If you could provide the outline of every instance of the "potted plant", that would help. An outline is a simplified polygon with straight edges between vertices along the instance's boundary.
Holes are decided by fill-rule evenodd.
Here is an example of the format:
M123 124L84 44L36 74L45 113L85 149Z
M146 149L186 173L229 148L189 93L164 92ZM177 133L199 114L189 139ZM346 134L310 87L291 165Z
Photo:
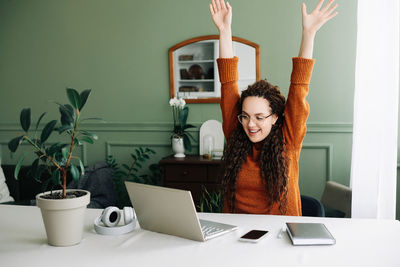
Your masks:
M36 157L31 166L31 176L38 181L44 184L45 189L50 182L55 186L61 187L61 190L53 190L36 195L37 206L41 208L41 212L45 227L49 244L56 246L68 246L80 243L82 237L84 214L87 205L90 201L90 192L84 190L72 189L67 190L67 175L71 175L72 178L77 181L84 173L84 166L80 158L72 155L76 146L81 146L83 142L93 144L97 137L95 134L79 129L79 125L82 121L96 118L81 119L81 112L86 103L91 92L90 88L79 93L75 89L67 88L66 91L70 104L65 104L55 103L59 106L60 118L60 123L56 120L52 120L46 124L41 131L40 136L38 134L38 129L41 121L46 113L41 114L37 122L33 131L31 131L31 109L27 108L23 109L20 114L20 122L23 133L11 140L8 145L11 152L15 152L22 143L30 144ZM69 142L56 142L51 144L47 144L48 139L54 131L58 131L60 135L63 134L67 136ZM24 154L18 160L15 168L14 177L18 180L18 174L24 159ZM46 172L50 178L43 180Z
M174 157L185 157L185 149L191 152L191 144L190 137L193 141L194 139L190 133L185 130L196 127L190 124L187 124L187 121L189 110L184 99L180 98L179 99L175 97L175 98L170 99L169 103L172 108L174 123L174 127L171 138L173 152L175 153Z

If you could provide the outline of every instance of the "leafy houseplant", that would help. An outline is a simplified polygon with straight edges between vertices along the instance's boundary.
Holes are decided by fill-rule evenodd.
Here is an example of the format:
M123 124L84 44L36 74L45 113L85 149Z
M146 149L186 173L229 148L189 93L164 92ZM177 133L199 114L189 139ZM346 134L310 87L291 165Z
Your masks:
M186 105L185 107L186 103L183 98L174 98L170 99L169 103L172 108L174 123L174 127L173 132L171 137L174 138L183 138L184 146L185 150L191 151L191 144L190 137L193 141L194 140L193 136L188 132L186 130L190 128L195 128L195 126L190 124L187 124L187 120L189 112L189 109Z
M83 190L67 190L67 174L70 174L74 180L78 181L80 177L84 174L84 167L82 161L77 157L73 155L74 147L82 145L83 142L93 144L97 137L95 134L79 129L79 123L87 119L81 119L81 112L86 103L91 92L90 88L79 93L75 89L67 88L66 91L70 104L65 105L55 102L59 106L60 118L60 125L56 119L49 122L44 126L38 138L38 129L41 121L46 113L41 114L32 133L30 130L31 122L31 109L27 108L23 109L20 114L20 123L24 133L12 139L8 144L10 151L15 152L18 148L20 144L25 142L31 145L37 158L33 162L31 166L31 174L34 179L44 184L45 189L50 181L56 186L61 186L62 190L43 193L36 196L37 204L41 209L49 243L58 246L66 246L79 243L81 239L83 228L83 216L86 206L90 200L90 192ZM69 139L68 143L57 142L50 145L45 143L54 131L67 135ZM25 156L21 155L17 163L14 174L15 178L18 179L18 174ZM60 210L57 210L60 205L62 206L61 210L66 210L67 214L60 219L56 213L60 214ZM51 176L47 180L41 181L46 171ZM73 219L73 210L77 210L78 219ZM77 225L77 230L72 229L74 225ZM81 224L75 222L81 220ZM67 232L64 228L68 228Z
M122 208L126 206L132 206L125 186L125 181L130 181L140 183L155 185L161 185L162 181L161 176L162 176L159 164L152 164L148 167L150 174L138 174L142 169L145 162L150 159L151 155L155 155L155 151L149 148L144 148L140 147L135 149L135 153L130 153L132 160L130 164L121 164L121 168L112 155L107 156L107 164L113 171L113 178L115 186L116 191L118 196L118 207Z
M62 191L61 198L66 198L67 176L69 171L74 180L79 180L80 176L84 174L84 167L82 161L77 157L73 155L73 151L76 146L80 146L84 142L92 144L97 140L97 135L83 130L78 129L79 123L88 119L80 120L81 112L92 90L86 90L79 94L75 89L67 88L67 95L71 105L67 104L63 105L58 103L60 115L60 125L57 125L57 120L53 120L47 123L41 132L40 137L37 137L37 133L40 122L46 113L42 113L37 122L32 136L29 131L31 123L31 109L27 108L23 109L20 114L20 121L24 134L20 135L9 142L8 146L11 152L15 152L21 143L26 142L32 146L37 157L33 162L31 166L31 173L34 179L45 184L52 181L54 185L61 185ZM53 131L57 131L61 134L66 133L70 140L69 144L58 142L49 146L45 144ZM14 178L18 179L18 174L25 156L23 154L17 162L14 174ZM44 171L51 173L51 178L46 181L41 181L41 177Z

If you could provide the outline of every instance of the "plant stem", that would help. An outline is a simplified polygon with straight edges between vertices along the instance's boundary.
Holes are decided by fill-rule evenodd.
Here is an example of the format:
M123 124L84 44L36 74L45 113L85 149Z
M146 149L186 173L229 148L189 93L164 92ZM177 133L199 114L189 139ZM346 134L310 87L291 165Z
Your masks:
M38 150L42 155L47 157L59 170L62 170L62 167L55 161L53 157L47 155L45 151L43 151L40 147L36 146L38 145L32 141L28 136L24 136L25 140L26 140Z
M79 110L76 111L77 115L76 119L74 123L74 127L71 138L71 142L70 149L66 163L64 167L61 171L62 171L63 181L62 186L62 190L63 198L66 198L66 191L67 183L66 185L67 177L67 172L70 162L71 159L74 146L75 139L76 139L78 123L79 115Z

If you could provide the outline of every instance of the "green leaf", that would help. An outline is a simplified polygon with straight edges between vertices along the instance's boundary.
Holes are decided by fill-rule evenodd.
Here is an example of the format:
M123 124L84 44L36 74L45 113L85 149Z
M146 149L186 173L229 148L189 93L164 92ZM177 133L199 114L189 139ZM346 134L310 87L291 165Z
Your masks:
M22 129L26 132L28 132L31 122L31 110L30 108L26 108L22 110L20 114L20 123L22 127Z
M10 142L9 140L8 147L11 152L15 152L17 149L19 145L22 141L20 140L22 140L24 136L20 136L13 138Z
M181 111L180 113L180 117L181 127L184 127L186 124L188 116L189 111L188 107L184 107Z
M80 139L76 138L74 140L74 145L78 145L78 146L82 145L82 143Z
M130 169L130 167L126 164L122 164L122 165L125 169L129 171Z
M138 160L137 159L136 155L135 155L132 153L130 154L134 161Z
M134 164L140 168L142 168L142 165L139 163L137 162Z
M190 152L192 149L190 140L186 134L184 134L183 139L185 151L186 150Z
M80 140L86 142L87 143L94 144L94 140L87 136L84 136L80 138Z
M54 154L55 153L64 147L68 145L66 144L62 144L59 142L56 143L52 145L46 150L47 154L53 156Z
M59 109L61 116L61 124L63 125L70 126L72 127L74 120L73 115L67 107L63 105L60 105Z
M147 150L153 154L157 154L156 153L153 149L147 148Z
M81 170L81 176L84 176L85 174L85 170L83 162L82 163L81 159L79 159L79 163Z
M87 90L82 91L80 95L80 98L81 102L79 106L79 110L83 110L82 109L86 103L89 96L91 92L91 89L87 89Z
M41 177L43 173L46 169L45 165L38 165L34 171L32 168L32 175L34 179L40 183L42 183L41 178ZM31 165L34 166L35 162ZM37 158L37 162L39 163L39 161Z
M187 124L182 128L185 130L191 128L195 128L197 127L191 124Z
M18 179L18 175L22 165L25 155L24 154L19 157L21 158L19 158L14 171L14 177L17 181Z
M86 131L82 130L80 131L81 133L82 134L86 136L88 136L95 140L98 140L98 136L96 134Z
M59 132L59 134L61 134L66 131L70 131L74 129L73 128L72 124L68 124L70 123L62 125L60 127L53 129Z
M79 109L79 108L81 105L81 98L79 94L75 89L71 88L68 88L66 89L68 98L71 104L75 109Z
M56 120L53 120L46 124L46 125L42 131L40 141L41 139L41 143L43 143L48 139L54 128L57 122Z
M36 132L43 117L45 116L46 112L45 112L41 114L36 124L35 131Z
M185 132L184 135L186 135L191 138L194 142L196 141L192 135L191 133L187 132Z
M80 173L77 167L73 164L70 165L71 169L71 173L72 177L76 183L77 182L78 182L80 177Z
M50 178L45 181L44 182L42 185L41 190L43 192L47 190L49 183L52 179Z
M51 179L54 185L61 185L61 179L60 179L61 177L59 169L55 170L52 174L52 175Z
M64 160L66 161L68 157L69 153L69 152L67 147L63 147L61 150L61 152L63 159Z

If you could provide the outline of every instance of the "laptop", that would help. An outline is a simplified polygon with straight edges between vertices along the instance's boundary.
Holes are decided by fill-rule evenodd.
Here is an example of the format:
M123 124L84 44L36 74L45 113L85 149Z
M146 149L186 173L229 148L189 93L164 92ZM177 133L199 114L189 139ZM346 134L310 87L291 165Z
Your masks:
M199 220L190 191L136 183L126 181L125 184L132 204L134 208L141 228L152 231L176 236L197 241L205 241L237 229L237 226L210 221L203 220Z

